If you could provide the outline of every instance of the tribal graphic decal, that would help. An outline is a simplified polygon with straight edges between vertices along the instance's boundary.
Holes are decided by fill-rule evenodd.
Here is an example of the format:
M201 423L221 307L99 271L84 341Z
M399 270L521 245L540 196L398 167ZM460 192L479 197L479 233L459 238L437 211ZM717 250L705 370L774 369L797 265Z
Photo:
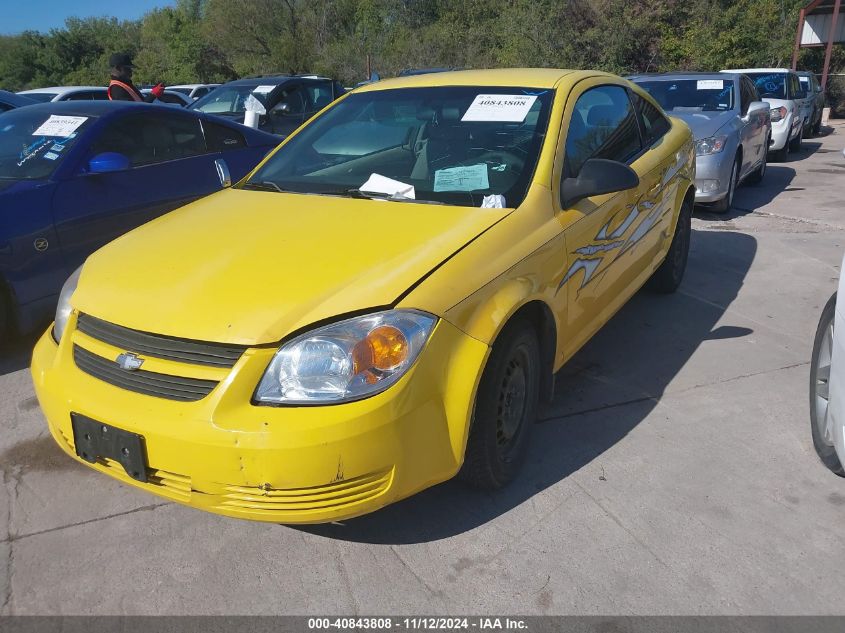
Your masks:
M622 211L607 222L598 232L590 244L577 249L573 252L584 257L575 259L558 286L558 291L574 276L580 271L584 272L579 291L592 281L596 273L605 259L615 251L610 260L609 265L634 248L660 221L673 207L669 204L655 204L652 200L661 198L663 191L685 165L685 155L679 151L676 156L676 162L665 172L652 197L648 199L642 198L633 206ZM622 213L628 214L618 227L609 233L611 226ZM622 238L641 216L643 220L636 226L627 239Z

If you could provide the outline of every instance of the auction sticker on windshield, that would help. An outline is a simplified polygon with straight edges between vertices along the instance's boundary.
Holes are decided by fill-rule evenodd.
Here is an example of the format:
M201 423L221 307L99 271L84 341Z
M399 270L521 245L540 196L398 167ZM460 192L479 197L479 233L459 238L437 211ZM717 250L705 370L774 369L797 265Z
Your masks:
M277 87L274 85L260 85L252 90L253 93L262 94L266 94L271 92Z
M510 122L519 123L523 122L537 98L535 95L480 94L476 96L461 120L465 122Z
M434 192L457 191L471 191L485 189L489 188L488 171L486 164L477 164L469 166L462 166L438 170L435 172L434 183Z
M67 116L51 115L48 119L31 134L34 136L43 136L68 137L88 119L88 117L76 116Z
M697 90L708 90L717 89L721 90L724 86L723 80L697 80Z

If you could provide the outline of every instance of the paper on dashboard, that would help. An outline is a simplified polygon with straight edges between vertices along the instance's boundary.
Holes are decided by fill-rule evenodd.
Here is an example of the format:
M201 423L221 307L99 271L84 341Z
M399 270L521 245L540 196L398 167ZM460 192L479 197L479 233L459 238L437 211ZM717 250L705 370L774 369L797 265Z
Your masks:
M35 130L32 134L34 136L42 136L69 137L89 118L82 116L70 116L50 115L48 119Z
M461 166L443 169L435 171L434 182L434 192L453 191L463 191L467 192L476 190L489 188L488 169L485 163L468 166Z
M711 90L716 89L720 90L724 88L724 80L697 80L697 90Z
M478 94L460 120L464 122L503 122L522 123L536 100L537 96L531 95L486 94Z
M414 186L374 173L373 173L365 183L359 187L360 191L376 193L382 193L387 195L400 196L408 198L415 199L415 190Z

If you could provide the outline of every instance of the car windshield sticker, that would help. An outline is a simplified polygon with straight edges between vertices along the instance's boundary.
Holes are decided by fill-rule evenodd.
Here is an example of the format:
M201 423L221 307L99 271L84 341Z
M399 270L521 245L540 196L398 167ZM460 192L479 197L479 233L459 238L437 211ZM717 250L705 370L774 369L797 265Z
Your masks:
M373 173L365 183L360 188L361 191L377 193L381 193L393 196L400 196L408 198L415 199L415 190L414 186L394 180L378 174Z
M50 142L48 139L42 137L21 151L19 155L19 162L16 163L19 168L21 166L26 162L37 155L41 150L45 149Z
M271 92L277 87L274 85L260 85L252 90L253 93L262 94L266 94Z
M488 171L487 165L483 163L469 166L462 166L444 169L435 171L434 180L434 192L457 191L471 191L489 188Z
M522 123L538 97L532 95L481 94L477 95L463 116L461 121L468 122L505 122Z
M64 150L66 146L59 144L55 144L49 149L53 152L60 152Z
M724 80L697 80L697 90L715 90L713 89L722 90L724 87Z
M34 136L69 137L73 134L75 130L88 120L88 117L76 116L67 116L51 115L48 119L31 134Z
M49 152L45 153L43 158L49 160L55 160L59 158L59 154L52 152Z

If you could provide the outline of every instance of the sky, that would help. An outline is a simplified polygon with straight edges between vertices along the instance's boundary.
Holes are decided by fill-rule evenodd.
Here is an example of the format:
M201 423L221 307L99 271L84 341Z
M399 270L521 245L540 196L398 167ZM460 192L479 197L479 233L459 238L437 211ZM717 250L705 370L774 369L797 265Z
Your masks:
M46 31L63 26L66 17L91 17L112 16L122 19L137 19L152 9L175 4L175 0L27 0L0 0L0 35L14 34L26 30Z

